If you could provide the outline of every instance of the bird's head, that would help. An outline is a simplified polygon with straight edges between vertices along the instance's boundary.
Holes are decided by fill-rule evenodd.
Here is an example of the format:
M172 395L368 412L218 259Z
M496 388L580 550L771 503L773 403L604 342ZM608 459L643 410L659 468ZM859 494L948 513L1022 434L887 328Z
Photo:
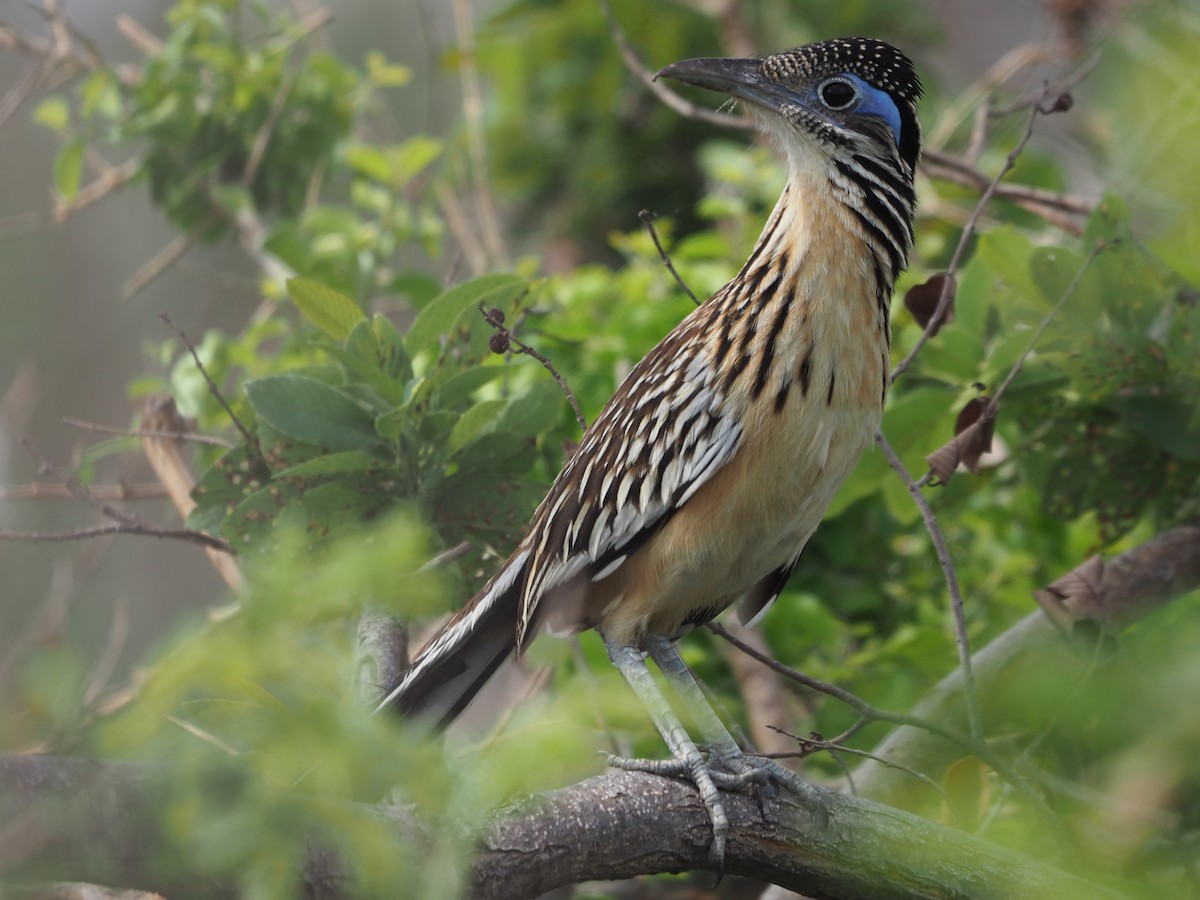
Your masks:
M911 181L920 151L920 130L915 107L922 88L909 58L889 44L868 38L845 38L821 41L759 59L702 58L686 60L666 66L655 75L721 92L745 102L793 159L809 156L813 150L835 159L848 155L871 157L890 164Z

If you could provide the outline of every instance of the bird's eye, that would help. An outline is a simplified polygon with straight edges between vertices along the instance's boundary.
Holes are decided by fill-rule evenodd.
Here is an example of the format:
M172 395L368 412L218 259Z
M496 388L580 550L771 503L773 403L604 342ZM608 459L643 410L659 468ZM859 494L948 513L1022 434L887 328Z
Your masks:
M822 83L818 89L818 93L823 103L832 110L843 110L850 106L858 97L858 91L854 85L847 81L839 78L835 78Z

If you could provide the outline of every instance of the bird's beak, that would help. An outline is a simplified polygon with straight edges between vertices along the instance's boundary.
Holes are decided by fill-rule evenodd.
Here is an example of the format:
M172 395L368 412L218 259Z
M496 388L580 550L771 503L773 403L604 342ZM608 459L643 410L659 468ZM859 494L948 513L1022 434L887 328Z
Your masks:
M664 67L656 73L655 78L665 77L685 83L723 93L774 112L779 113L784 103L797 104L802 102L798 96L776 82L765 78L762 73L761 60L741 58L698 58L677 62Z

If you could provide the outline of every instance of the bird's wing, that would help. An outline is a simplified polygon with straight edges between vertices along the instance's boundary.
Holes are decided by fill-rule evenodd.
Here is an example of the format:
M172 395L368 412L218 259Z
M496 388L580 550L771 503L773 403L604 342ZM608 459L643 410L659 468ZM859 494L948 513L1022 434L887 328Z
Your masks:
M580 576L596 581L613 573L735 455L742 438L742 419L726 392L718 390L712 365L695 352L689 357L678 353L685 341L672 341L675 331L635 367L583 439L534 516L530 533L532 541L518 628L518 646L524 646L537 615L539 600L554 588Z

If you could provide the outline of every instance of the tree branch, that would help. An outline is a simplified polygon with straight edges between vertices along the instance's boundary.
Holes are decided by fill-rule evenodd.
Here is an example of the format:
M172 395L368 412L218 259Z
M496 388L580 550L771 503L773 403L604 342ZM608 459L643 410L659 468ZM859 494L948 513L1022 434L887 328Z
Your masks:
M1032 859L935 823L867 801L824 791L825 815L815 815L786 793L764 803L750 792L723 794L733 827L726 853L726 871L770 881L816 898L868 898L963 897L965 885L986 885L988 896L1035 897L1115 897L1119 896ZM472 876L472 896L479 900L536 897L559 886L590 880L706 868L710 828L704 808L691 784L639 771L600 776L533 798L494 819L481 836ZM0 761L0 869L52 869L56 878L142 885L172 896L224 895L232 886L217 883L183 859L165 868L155 855L167 849L158 801L169 772L135 764L51 757L1 756ZM317 897L351 897L355 885L329 848L297 847L307 884L320 887ZM380 812L397 829L397 841L412 838L412 822L404 811Z
M1160 608L1173 599L1200 587L1200 524L1182 525L1119 556L1104 566L1100 604L1090 604L1083 598L1064 599L1063 606L1081 618L1101 619L1108 630L1117 632ZM1004 683L1006 672L1035 669L1042 661L1061 659L1070 648L1058 626L1041 611L1033 612L973 655L974 670L981 703L985 708ZM903 725L892 732L871 752L882 758L939 779L948 766L963 755L960 748L927 731ZM915 718L956 728L961 727L963 716L961 670L957 670L941 680L910 713ZM854 781L861 794L883 803L905 805L914 785L905 775L869 760L857 769Z

